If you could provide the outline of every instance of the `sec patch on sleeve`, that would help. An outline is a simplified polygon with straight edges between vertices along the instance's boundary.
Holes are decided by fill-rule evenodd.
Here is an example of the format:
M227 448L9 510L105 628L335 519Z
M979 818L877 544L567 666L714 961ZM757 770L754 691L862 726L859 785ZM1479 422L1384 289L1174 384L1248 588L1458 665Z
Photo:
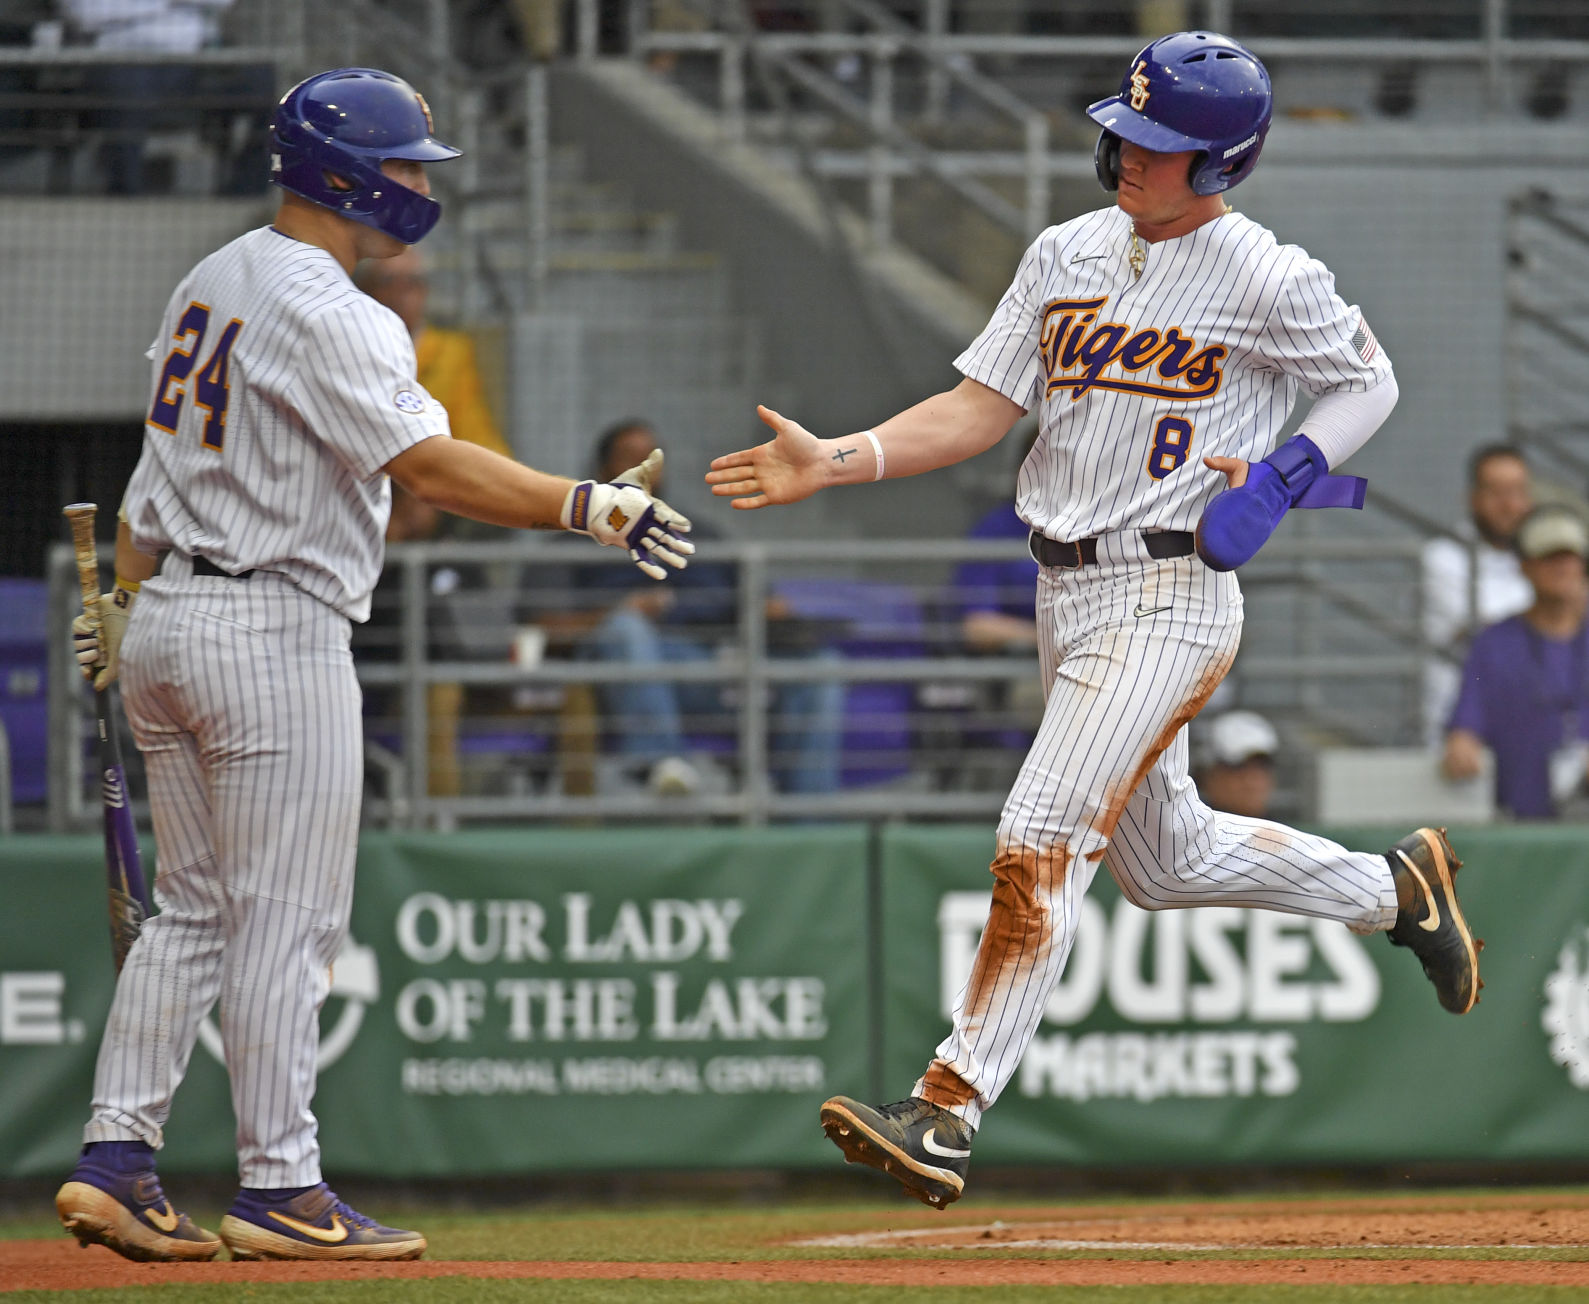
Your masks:
M419 394L411 390L405 389L397 392L394 397L394 403L397 408L404 413L416 415L424 411L427 405L424 398Z

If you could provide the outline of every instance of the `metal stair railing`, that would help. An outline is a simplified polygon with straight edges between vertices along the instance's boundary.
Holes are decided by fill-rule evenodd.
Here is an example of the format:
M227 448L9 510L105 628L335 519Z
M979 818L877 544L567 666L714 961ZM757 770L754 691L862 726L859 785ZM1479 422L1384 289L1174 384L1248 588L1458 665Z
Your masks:
M460 159L428 171L433 190L447 207L447 219L427 244L434 256L438 301L462 320L476 323L524 305L536 281L532 270L545 265L546 230L529 199L546 195L546 156L511 144L518 136L535 142L537 121L545 128L544 69L521 66L487 72L469 67L455 57L448 0L415 0L399 5L370 0L240 0L228 24L239 37L272 44L284 86L323 69L340 66L373 66L395 72L421 88L436 120L438 134L464 150ZM481 230L477 211L484 200L519 201L523 260L533 275L517 277L498 265L490 250L491 233Z
M1589 299L1578 290L1580 272L1589 265L1589 202L1532 189L1512 197L1508 206L1509 263L1506 286L1508 435L1512 442L1534 454L1535 460L1574 480L1578 492L1561 495L1559 477L1543 477L1554 496L1580 497L1589 477L1589 424L1579 415L1589 409Z
M868 225L878 245L895 238L891 191L897 178L929 175L1002 228L1030 239L1048 223L1050 179L1091 175L1091 151L1050 149L1048 117L978 65L992 59L1008 62L1043 60L1082 65L1104 59L1124 63L1142 44L1140 36L975 34L949 32L947 0L921 0L919 25L873 0L837 0L811 9L814 16L839 15L864 22L868 30L759 31L740 5L701 0L693 7L700 30L659 30L652 25L649 0L630 0L626 52L638 62L658 56L705 54L717 60L717 106L726 140L743 140L747 132L747 59L775 70L838 120L864 131L866 138L860 149L813 148L808 165L824 176L865 180ZM1571 69L1589 63L1589 41L1513 37L1514 7L1508 0L1486 0L1474 14L1474 37L1344 38L1268 34L1255 39L1265 58L1275 62L1339 63L1347 67L1476 65L1483 73L1487 113L1501 112L1512 79L1543 64ZM1025 140L1023 149L952 149L928 145L915 136L899 95L895 67L908 59L921 65L925 87L920 122L942 124L950 87L1019 128ZM814 63L813 56L862 58L872 70L865 99ZM579 57L595 58L598 0L576 0ZM1229 0L1212 0L1202 7L1209 26L1242 36ZM1012 204L987 183L1012 178L1023 188L1024 205ZM1279 23L1286 16L1269 14L1266 22Z
M872 0L836 0L843 9L872 28L864 33L773 33L756 31L747 18L723 22L721 29L695 32L655 31L646 22L645 5L636 6L628 53L638 59L660 54L707 53L718 58L720 107L727 139L742 140L747 136L746 62L752 59L783 77L866 134L867 144L857 164L841 151L816 152L816 166L834 176L863 174L867 184L869 225L875 242L885 246L892 238L892 190L896 176L929 174L1000 226L1027 238L1035 236L1049 221L1049 126L1045 115L965 61L937 49L929 37ZM982 156L928 147L899 124L894 69L901 59L915 59L929 71L935 85L958 87L980 106L1016 127L1024 143L1018 175L1023 185L1024 203L1016 206L977 179ZM809 56L855 54L870 62L870 92L864 100L809 61ZM1011 176L1007 160L1001 159L988 175Z
M431 655L427 575L438 565L568 561L568 553L547 537L523 536L503 542L404 544L389 549L388 566L401 572L401 643L398 661L358 665L362 684L400 692L401 745L380 748L371 759L399 785L386 799L367 803L368 818L402 827L444 827L463 819L728 818L755 825L773 819L818 817L991 816L999 810L1004 791L944 788L937 777L943 758L919 758L926 787L865 789L806 795L776 792L770 780L768 689L776 684L810 682L995 685L1028 682L1037 669L1030 655L972 656L950 648L944 654L784 659L769 655L765 600L774 575L834 573L869 579L905 565L936 567L929 589L940 594L952 566L966 560L1005 560L1026 555L1020 541L926 540L712 542L712 559L738 566L738 634L732 651L706 662L656 664L543 660L533 665L439 659ZM720 683L737 689L736 753L743 778L738 790L664 799L641 792L611 792L585 796L557 793L433 796L428 773L429 685L552 686L647 681ZM1331 581L1311 588L1321 615L1294 628L1266 627L1263 650L1241 653L1234 671L1243 685L1267 685L1299 708L1292 714L1311 730L1358 741L1405 742L1380 721L1356 723L1330 704L1342 699L1322 686L1350 682L1357 701L1373 683L1400 702L1416 701L1429 651L1414 626L1391 630L1386 651L1342 630L1375 627L1376 603L1353 589L1354 576L1371 581L1368 565L1398 567L1391 582L1397 611L1419 611L1418 541L1360 538L1280 539L1272 541L1242 578L1250 597L1269 590L1289 597L1309 567L1330 569ZM50 664L61 669L62 691L50 694L50 823L58 831L86 828L94 818L83 761L93 726L70 653L67 626L78 586L70 547L57 543L48 558L52 610ZM628 566L626 558L590 547L581 561ZM1304 688L1320 688L1311 706Z

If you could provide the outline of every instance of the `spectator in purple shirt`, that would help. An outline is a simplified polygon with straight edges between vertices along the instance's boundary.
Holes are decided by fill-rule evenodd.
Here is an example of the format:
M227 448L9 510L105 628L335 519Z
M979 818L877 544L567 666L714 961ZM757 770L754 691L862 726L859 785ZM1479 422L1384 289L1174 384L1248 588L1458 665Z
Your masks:
M1006 561L967 561L955 570L950 590L960 618L961 639L968 650L979 653L1016 652L1037 647L1035 613L1039 565L1029 554ZM987 512L972 527L966 537L977 540L1028 539L1032 529L1019 517L1013 496ZM1026 436L1017 466L1018 473L1036 440L1036 426Z
M969 649L979 652L1000 652L1037 647L1035 612L1038 563L1028 555L1010 560L968 561L957 568L952 586L960 609L962 638ZM1013 500L997 506L978 520L969 532L970 539L1027 539L1032 530L1017 514Z
M1474 640L1464 667L1460 694L1448 724L1442 769L1454 780L1477 775L1484 748L1494 753L1497 805L1517 818L1553 818L1563 804L1584 792L1589 748L1589 611L1589 528L1576 512L1560 505L1536 509L1522 524L1515 543L1535 600L1525 612L1484 629Z
M955 570L949 591L951 610L958 617L961 643L966 651L978 655L1020 655L1037 649L1036 598L1039 565L1028 552L1008 560L975 560L962 563ZM962 771L972 787L998 786L1010 780L1035 736L1043 708L1041 683L1026 675L1019 682L990 684L981 694L980 723L965 733ZM1019 517L1013 497L990 510L973 525L966 537L977 540L1028 540L1031 528ZM1035 427L1023 446L1022 463L1035 440Z

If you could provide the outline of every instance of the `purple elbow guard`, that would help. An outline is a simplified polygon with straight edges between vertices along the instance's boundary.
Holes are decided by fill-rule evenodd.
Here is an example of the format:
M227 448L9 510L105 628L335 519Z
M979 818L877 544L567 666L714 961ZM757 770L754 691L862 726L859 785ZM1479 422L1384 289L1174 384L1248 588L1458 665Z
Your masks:
M1266 542L1290 507L1315 508L1335 507L1362 508L1367 484L1363 478L1329 475L1325 456L1310 439L1299 433L1262 461L1251 465L1246 483L1239 488L1223 490L1207 505L1196 529L1196 550L1208 567L1221 571L1233 570L1249 561Z

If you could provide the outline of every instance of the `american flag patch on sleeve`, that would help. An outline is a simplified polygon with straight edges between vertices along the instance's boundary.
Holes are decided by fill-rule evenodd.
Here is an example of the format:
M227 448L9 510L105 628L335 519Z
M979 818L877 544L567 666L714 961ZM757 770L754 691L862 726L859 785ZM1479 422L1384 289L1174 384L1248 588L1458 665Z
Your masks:
M1364 319L1360 318L1358 327L1351 340L1352 346L1364 363L1371 362L1378 350L1378 344L1376 338Z

